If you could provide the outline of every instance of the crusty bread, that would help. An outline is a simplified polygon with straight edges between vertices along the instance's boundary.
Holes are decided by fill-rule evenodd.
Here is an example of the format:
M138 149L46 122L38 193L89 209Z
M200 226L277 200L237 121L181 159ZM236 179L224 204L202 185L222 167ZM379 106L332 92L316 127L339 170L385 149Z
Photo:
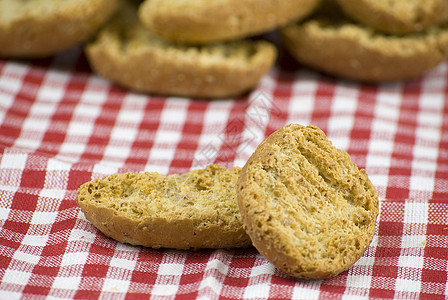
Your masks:
M136 13L137 7L129 2L121 4L118 14L100 31L99 36L86 47L87 56L92 67L101 75L122 86L139 91L168 96L181 96L203 98L220 98L237 96L253 88L268 71L275 61L276 49L272 44L264 41L240 41L204 46L186 46L165 41L153 34L139 22Z
M375 229L375 223L378 213L378 195L364 170L359 170L345 151L336 149L321 130L314 126L303 126L291 124L276 131L260 144L242 169L238 182L238 199L240 211L246 231L259 252L285 273L301 278L325 278L334 276L347 269L360 257L371 242Z
M392 34L403 34L422 31L432 26L439 25L448 21L448 0L396 0L392 1L388 0L338 0L345 13L355 20L375 29Z
M303 23L290 25L282 29L282 39L286 49L301 63L330 74L361 81L371 82L394 81L414 78L435 67L446 59L448 55L448 27L435 27L419 33L397 36L382 34L366 26L351 22L340 13L334 12L330 15L316 15Z
M8 0L0 0L0 56L19 57L41 57L51 55L67 49L89 38L98 28L114 12L116 0L30 0L26 1Z
M156 173L132 173L116 174L100 179L85 183L78 189L77 201L88 220L104 234L120 242L156 248L160 247L182 249L247 247L252 243L243 228L236 198L236 184L241 168L235 167L230 170L218 165L210 165L204 169L194 170L184 174L177 174L166 176Z
M228 40L232 40L266 32L303 18L310 14L318 5L321 0L284 0L280 1L262 0L216 0L212 1L204 0L147 0L140 6L139 16L146 25L159 35L167 39L191 43L207 43Z

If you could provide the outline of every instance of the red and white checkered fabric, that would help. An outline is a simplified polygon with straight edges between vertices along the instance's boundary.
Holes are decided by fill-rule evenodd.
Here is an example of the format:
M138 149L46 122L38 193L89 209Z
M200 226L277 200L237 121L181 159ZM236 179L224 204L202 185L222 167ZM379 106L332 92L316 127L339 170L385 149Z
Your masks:
M285 59L263 79L255 90L241 98L216 101L154 97L126 91L91 73L85 58L78 48L49 59L33 60L0 60L0 299L125 299L192 299L265 299L270 298L335 299L446 299L448 270L448 64L443 64L417 80L379 85L366 85L333 78L300 67ZM332 279L311 281L297 280L281 273L254 249L189 251L154 250L117 243L98 232L85 218L76 203L76 189L84 182L116 172L133 171L155 171L165 174L183 172L212 163L241 167L258 144L273 131L291 122L316 125L323 129L336 146L349 152L355 162L366 170L380 195L381 209L375 237L364 255L347 271Z

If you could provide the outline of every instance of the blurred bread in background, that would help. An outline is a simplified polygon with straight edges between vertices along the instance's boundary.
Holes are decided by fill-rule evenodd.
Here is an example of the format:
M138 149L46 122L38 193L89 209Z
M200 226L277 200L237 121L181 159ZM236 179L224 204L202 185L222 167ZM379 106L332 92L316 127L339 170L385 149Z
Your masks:
M448 24L430 27L422 31L399 35L387 34L350 19L340 8L336 1L325 0L320 9L310 18L302 22L290 25L281 29L282 38L284 46L298 62L308 66L332 75L361 81L374 82L395 81L416 78L444 61L448 56Z
M436 67L448 58L448 0L411 1L365 0L300 0L279 1L257 0L130 0L126 1L110 0L30 0L26 1L0 0L0 56L11 58L38 58L57 54L74 46L81 45L94 72L123 88L153 95L216 99L240 96L254 88L276 63L278 48L285 49L299 64L336 77L372 83L413 79Z
M446 22L448 18L448 1L444 0L397 0L393 1L387 0L338 0L338 2L345 13L353 19L365 25L385 33L396 34L404 34L424 31L430 27L440 25Z
M32 58L50 56L56 54L87 40L110 16L115 11L116 0L30 0L26 1L8 0L0 0L0 56L11 57L23 57Z
M204 45L187 45L173 42L161 38L142 25L137 15L137 3L130 1L119 1L120 6L113 18L100 31L95 39L86 45L86 55L93 69L99 74L121 86L137 91L169 96L181 96L201 98L219 98L235 96L242 94L255 86L274 64L277 52L275 46L268 42L261 40L240 40Z
M202 44L228 40L233 40L268 32L292 22L299 21L313 12L321 0L284 0L280 1L262 0L216 0L212 1L204 0L145 0L139 10L139 17L145 25L157 34L166 39L188 43Z

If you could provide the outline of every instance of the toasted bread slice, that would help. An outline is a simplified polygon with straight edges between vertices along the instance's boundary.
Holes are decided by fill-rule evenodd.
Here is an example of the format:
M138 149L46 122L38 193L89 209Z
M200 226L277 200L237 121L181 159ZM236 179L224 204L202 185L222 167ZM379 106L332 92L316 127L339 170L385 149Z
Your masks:
M99 74L124 87L143 92L167 96L180 96L200 98L223 98L237 96L253 88L272 66L276 57L276 49L272 44L265 41L236 41L205 46L188 46L169 42L158 37L140 23L137 17L137 7L132 1L125 3L120 1L121 5L118 12L109 24L105 26L96 39L86 46L86 51L90 64Z
M285 0L281 1L259 0L216 0L212 1L196 0L147 0L140 6L139 15L142 21L156 33L166 39L196 44L238 39L257 34L268 32L291 22L300 20L312 13L319 4L321 0Z
M333 10L331 14L318 14L303 23L294 24L282 29L282 39L286 49L301 63L329 74L365 82L380 82L413 79L434 68L448 57L448 27L434 27L422 32L400 36L383 34L370 28L345 18L342 13Z
M110 17L116 7L116 0L67 0L63 1L51 0L31 0L27 1L7 0L0 0L0 56L17 57L42 57L55 54L85 41Z
M194 170L184 174L177 174L166 176L156 173L132 173L116 174L82 184L78 190L77 202L88 220L97 228L106 235L120 242L155 248L195 249L206 248L233 248L250 246L251 242L244 230L238 208L236 197L236 184L241 168L235 167L230 170L218 165L210 165L204 169Z
M240 211L247 232L257 250L283 272L299 278L325 278L334 276L349 268L364 252L372 240L375 230L375 224L378 213L378 194L364 170L359 170L345 151L336 149L321 130L314 126L303 126L291 124L276 131L260 144L242 169L238 183L238 199Z

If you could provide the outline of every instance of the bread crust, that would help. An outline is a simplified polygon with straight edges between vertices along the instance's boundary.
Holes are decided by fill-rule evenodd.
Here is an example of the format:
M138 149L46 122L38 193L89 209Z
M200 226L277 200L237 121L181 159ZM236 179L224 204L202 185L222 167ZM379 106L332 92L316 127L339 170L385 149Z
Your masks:
M378 213L378 194L363 169L359 170L345 151L334 148L320 129L314 126L301 126L297 124L291 124L276 131L260 144L242 169L238 182L238 201L245 228L257 250L282 271L294 277L311 279L326 278L334 276L349 268L364 252L369 245L375 232L375 223Z
M85 183L78 188L77 202L85 216L93 225L107 236L120 242L155 248L196 249L205 248L231 248L246 247L251 245L250 239L244 231L236 200L236 185L240 168L235 167L230 171L219 165L211 165L204 169L191 171L185 174L175 174L167 177L156 173L136 173L114 174L104 178Z
M237 96L253 88L264 75L269 71L275 60L277 51L273 45L264 41L237 41L200 47L175 44L161 39L152 33L139 22L132 7L127 6L119 12L112 22L103 28L96 39L86 46L87 57L93 69L102 76L121 86L142 92L167 96L178 96L213 99Z
M23 1L9 0L2 0L0 4L0 56L15 57L25 57L32 58L49 56L65 50L86 40L108 19L115 9L116 0L108 0L58 1L54 4L46 0Z
M346 14L355 20L375 29L392 34L405 34L415 32L420 32L432 26L440 25L448 20L448 1L444 0L430 0L420 1L398 0L393 1L381 0L337 0Z
M244 38L245 37L270 31L291 22L299 20L309 15L318 5L320 0L287 0L281 1L261 0L228 0L212 1L196 0L192 1L178 0L167 1L163 0L147 0L142 3L139 10L139 15L143 23L159 35L167 39L189 43L207 43Z
M286 49L301 63L312 67L329 74L366 82L377 82L405 80L415 78L435 67L446 59L448 55L448 29L444 27L434 28L418 34L399 36L383 35L367 27L344 20L336 20L329 18L313 18L301 24L295 24L282 29L282 39Z

